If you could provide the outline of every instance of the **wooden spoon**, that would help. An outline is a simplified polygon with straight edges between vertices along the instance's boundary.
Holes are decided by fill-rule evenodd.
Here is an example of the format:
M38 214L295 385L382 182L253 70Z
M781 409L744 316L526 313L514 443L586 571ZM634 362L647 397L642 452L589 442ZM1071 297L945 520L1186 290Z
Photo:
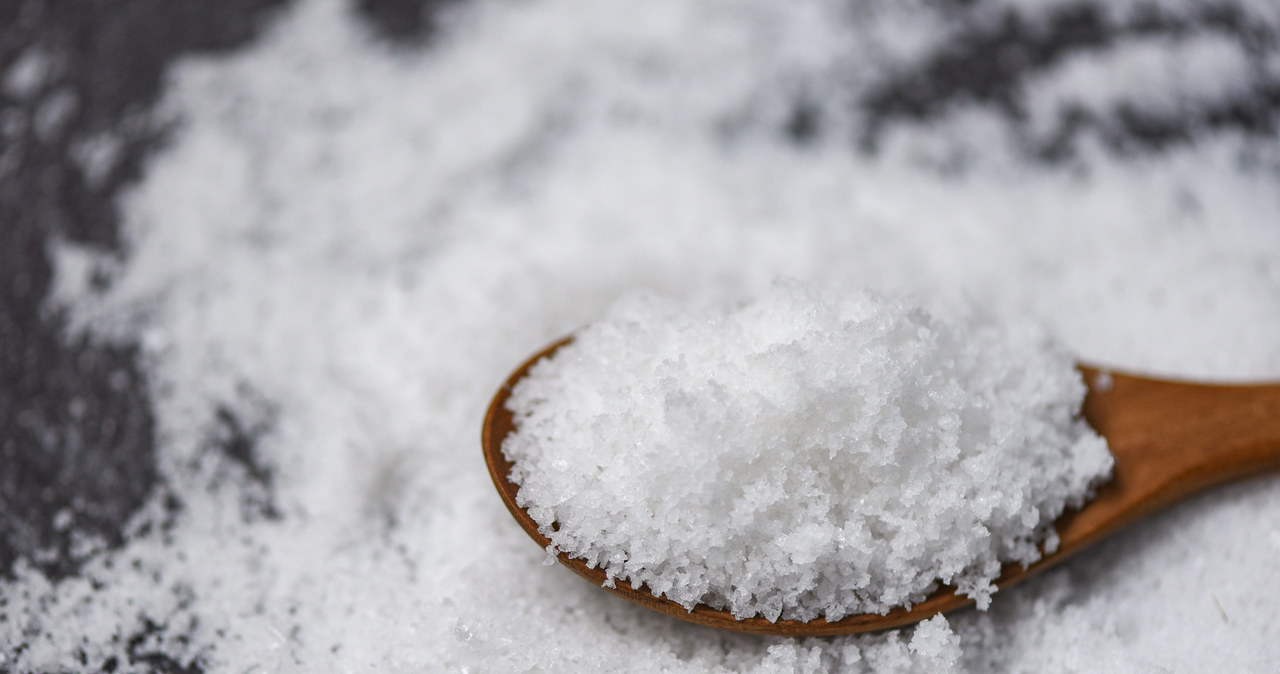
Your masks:
M1078 366L1089 388L1083 406L1084 417L1107 440L1116 461L1113 476L1083 508L1062 515L1054 525L1061 541L1057 551L1026 567L1016 563L1006 564L995 583L1001 590L1058 563L1092 543L1156 511L1210 487L1280 468L1280 385L1216 385L1162 380L1100 371L1097 367ZM737 620L731 613L698 605L691 610L620 580L615 587L602 588L638 604L689 622L732 631L790 636L825 636L873 631L904 626L972 604L972 600L944 587L918 604L886 613L852 615L834 622L818 619L810 621L778 620L774 623L760 617ZM517 486L509 480L512 465L501 452L502 441L514 430L513 415L505 406L513 387L535 363L572 340L569 336L545 348L518 368L495 395L484 420L482 442L485 459L499 494L518 523L544 549L549 543L530 516L516 504ZM603 571L559 553L556 560L599 587L607 579Z

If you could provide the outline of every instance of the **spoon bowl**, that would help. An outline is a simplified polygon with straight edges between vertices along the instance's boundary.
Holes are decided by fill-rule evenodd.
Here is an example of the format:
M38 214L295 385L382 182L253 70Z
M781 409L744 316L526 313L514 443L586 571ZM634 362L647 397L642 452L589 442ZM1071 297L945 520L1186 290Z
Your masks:
M1163 380L1107 371L1083 364L1078 367L1088 387L1081 413L1107 442L1116 461L1112 478L1097 489L1095 498L1079 509L1065 512L1054 524L1060 542L1057 550L1030 565L1006 564L994 584L1001 590L1055 565L1089 545L1150 514L1212 486L1280 469L1280 384L1228 385ZM876 631L905 626L971 605L973 600L945 586L919 603L880 614L857 614L834 621L767 620L759 617L737 619L730 612L699 605L691 609L622 581L608 588L604 571L559 552L557 561L597 586L640 605L692 623L731 631L788 636L826 636ZM500 449L505 438L515 431L513 414L506 405L513 388L536 363L573 340L566 336L536 353L511 374L490 403L482 429L482 444L486 465L504 503L525 532L544 549L551 543L516 500L518 488L509 478L513 466Z

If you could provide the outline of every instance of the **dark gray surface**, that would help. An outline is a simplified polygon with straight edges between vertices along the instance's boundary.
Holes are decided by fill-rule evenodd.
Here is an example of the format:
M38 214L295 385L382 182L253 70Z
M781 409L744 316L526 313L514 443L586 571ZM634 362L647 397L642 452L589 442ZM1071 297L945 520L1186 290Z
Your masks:
M130 0L113 2L73 0L12 0L0 3L0 74L34 47L48 55L52 73L35 92L0 93L0 155L16 162L13 170L0 176L0 583L21 559L55 581L75 574L82 562L72 551L73 534L87 534L116 547L124 543L123 527L132 514L158 492L170 512L181 507L181 495L168 493L155 468L154 425L147 385L134 344L105 345L66 336L64 319L46 306L52 276L47 244L56 238L123 255L115 200L121 189L137 179L145 158L164 141L165 130L147 122L144 114L158 99L165 70L183 54L233 49L252 39L282 0ZM378 30L407 45L424 42L432 27L429 11L435 0L364 0L359 8ZM270 477L252 463L252 445L261 430L224 410L209 442L246 467L247 476L265 487L248 493L263 494ZM74 143L107 130L124 141L121 158L107 175L92 182L72 156ZM165 627L144 619L144 629L121 644L127 662L161 672L197 672L201 666L147 649L148 633ZM65 123L54 127L38 125L39 108L57 95L75 102ZM257 507L267 517L273 512L268 492ZM113 671L121 662L108 660L102 670ZM0 648L22 650L22 644L1 644Z
M52 276L46 243L55 237L123 255L115 196L138 177L143 160L164 140L164 130L146 122L143 114L158 98L165 69L182 54L232 49L248 41L282 0L143 0L104 2L22 0L0 4L0 74L35 46L50 56L54 74L36 91L18 97L0 90L0 118L23 120L0 138L4 152L16 157L16 170L0 179L0 395L0 577L11 572L14 561L21 556L55 579L74 573L78 563L68 552L71 531L80 530L120 545L122 524L159 485L154 465L153 424L145 381L139 371L137 345L103 345L64 336L64 320L45 306ZM379 32L405 44L424 43L433 28L432 10L454 0L361 0L357 7ZM74 142L107 130L125 139L121 159L107 176L91 185L71 153ZM249 469L250 478L266 484L269 477L251 463L251 442L257 433L224 409L212 440ZM42 133L32 121L51 96L69 94L77 101L64 127Z
M871 114L862 142L871 150L884 126L900 123L924 123L942 116L959 104L976 103L998 109L1021 137L1026 153L1049 163L1071 158L1078 139L1086 132L1095 133L1109 146L1119 152L1157 152L1173 144L1186 143L1206 133L1228 129L1265 137L1274 136L1280 122L1280 76L1263 74L1262 58L1277 48L1277 36L1266 27L1250 21L1237 4L1227 2L1204 4L1191 16L1170 13L1154 2L1122 23L1110 23L1100 5L1080 3L1057 7L1032 20L1008 9L989 17L979 10L982 3L960 3L973 6L953 17L962 27L955 38L913 70L902 72L860 102ZM1122 106L1100 115L1079 107L1067 109L1048 133L1033 137L1025 125L1024 84L1074 54L1111 47L1126 40L1151 37L1178 39L1199 33L1219 33L1240 41L1260 73L1250 90L1234 98L1187 105L1171 114L1160 114Z
M45 308L51 277L47 241L59 238L122 254L115 197L122 187L137 179L142 160L163 140L163 130L135 121L158 97L165 67L183 53L230 48L250 39L262 15L276 0L237 0L226 2L19 2L0 5L0 70L36 47L49 55L52 72L40 89L21 96L0 93L0 113L24 122L3 138L5 153L16 153L16 168L0 184L0 347L0 574L11 573L13 561L22 556L54 580L74 573L79 563L70 552L71 532L80 531L121 545L123 523L159 486L155 467L153 420L135 345L106 345L64 337L63 318ZM75 141L109 130L125 138L123 158L109 174L92 185L71 153ZM56 129L36 123L39 108L56 95L76 101L67 121Z

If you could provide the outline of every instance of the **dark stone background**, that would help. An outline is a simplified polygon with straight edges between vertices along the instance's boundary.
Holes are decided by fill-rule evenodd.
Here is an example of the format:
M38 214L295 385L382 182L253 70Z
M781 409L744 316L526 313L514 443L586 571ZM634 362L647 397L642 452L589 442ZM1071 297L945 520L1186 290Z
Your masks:
M115 196L138 176L146 157L165 140L165 130L146 120L145 113L158 98L166 67L183 54L233 49L252 39L263 21L282 4L281 0L123 0L21 0L0 4L0 74L35 45L51 57L53 74L39 90L18 97L0 89L0 120L19 120L0 127L0 151L17 164L0 182L0 577L9 574L20 556L54 579L74 573L77 565L68 550L72 530L95 534L118 546L124 522L159 486L154 462L153 423L145 380L139 371L137 345L106 345L63 337L63 318L45 307L52 275L46 242L57 238L123 254ZM360 0L357 10L390 40L410 48L425 42L432 29L431 8L442 3L417 0ZM107 176L91 184L72 155L75 142L107 130L125 138L121 159ZM75 103L64 126L41 129L33 120L50 98L71 94ZM229 413L218 415L226 427L225 449L236 460L247 461L250 436Z
M121 546L125 522L158 490L165 490L156 470L152 411L136 344L106 345L64 336L64 318L45 306L51 283L50 240L73 241L123 256L115 198L122 188L137 180L146 157L164 142L166 134L145 116L159 96L166 68L184 54L235 49L253 38L264 21L283 4L280 0L7 0L0 3L0 75L34 46L47 55L52 70L39 90L17 94L0 89L0 165L10 162L10 171L0 170L0 582L11 575L20 557L55 581L76 573L80 562L71 551L72 534L81 532ZM433 27L430 10L441 2L430 0L361 0L356 8L383 36L409 49L426 43ZM72 154L76 142L107 130L124 139L120 158L107 175L91 182ZM161 672L197 672L200 667L142 647L157 625L149 622L123 646L130 663ZM247 461L254 435L229 415L220 414L219 445L234 460ZM36 124L40 108L56 97L74 101L62 125ZM163 500L171 510L182 507L180 496L169 493ZM22 644L0 644L0 652L22 648ZM112 671L120 664L109 660L103 669Z
M182 495L169 492L156 470L154 421L137 345L96 343L64 336L64 318L45 306L51 283L50 240L74 241L124 257L115 200L121 189L137 179L147 156L165 142L166 131L145 114L159 96L166 68L183 54L229 50L247 43L283 0L8 0L0 3L0 74L35 45L47 53L54 68L38 91L13 94L0 87L0 582L12 575L15 562L24 560L55 581L76 574L79 564L71 546L73 532L90 534L116 546L124 544L123 525L140 506L159 492L170 510L182 508ZM1222 128L1274 139L1280 112L1280 81L1260 76L1247 96L1190 106L1160 118L1122 107L1102 114L1068 110L1048 137L1024 133L1023 83L1070 55L1141 35L1184 36L1200 30L1234 35L1259 60L1277 48L1277 36L1253 24L1234 2L1209 3L1191 17L1163 13L1158 4L1123 24L1111 25L1093 3L1066 4L1037 17L986 11L982 2L953 0L937 6L958 25L956 36L914 67L895 74L858 103L870 114L860 146L849 151L875 152L877 138L892 125L929 123L960 101L996 109L1021 138L1027 156L1045 162L1070 161L1077 137L1090 132L1118 153L1154 153ZM353 10L387 40L403 49L429 49L438 9L459 0L353 0ZM255 429L223 409L212 442L252 478L270 484L252 462ZM120 160L107 175L92 181L73 157L76 143L106 130L125 140ZM201 672L200 662L185 662L141 646L159 626L149 622L121 650L131 663L162 672ZM822 113L800 99L782 133L803 144L824 131ZM36 123L39 109L57 98L71 103L61 124ZM112 659L102 669L112 672L120 663Z

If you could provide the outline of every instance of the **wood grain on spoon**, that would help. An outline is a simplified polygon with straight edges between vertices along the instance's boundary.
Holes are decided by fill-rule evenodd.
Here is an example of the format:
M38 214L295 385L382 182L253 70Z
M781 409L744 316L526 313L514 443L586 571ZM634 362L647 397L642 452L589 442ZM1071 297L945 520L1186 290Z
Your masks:
M1115 373L1101 375L1095 367L1079 366L1089 389L1083 408L1084 417L1107 440L1116 462L1113 476L1082 509L1064 514L1055 524L1061 542L1056 552L1025 568L1018 564L1007 564L995 584L1002 589L1058 563L1088 545L1156 511L1207 488L1280 468L1280 385L1216 385L1169 381ZM638 604L689 622L733 631L791 636L824 636L875 631L907 625L972 604L971 600L946 587L914 606L879 614L852 615L837 621L769 621L762 618L736 619L730 612L698 606L691 610L620 581L615 588L601 588ZM482 428L482 442L486 463L499 494L519 525L544 549L550 543L529 515L516 504L517 486L509 480L512 465L501 452L501 443L514 429L513 415L505 405L513 387L537 361L572 341L566 337L539 352L517 369L493 398ZM605 582L605 572L562 554L556 560L599 587Z

